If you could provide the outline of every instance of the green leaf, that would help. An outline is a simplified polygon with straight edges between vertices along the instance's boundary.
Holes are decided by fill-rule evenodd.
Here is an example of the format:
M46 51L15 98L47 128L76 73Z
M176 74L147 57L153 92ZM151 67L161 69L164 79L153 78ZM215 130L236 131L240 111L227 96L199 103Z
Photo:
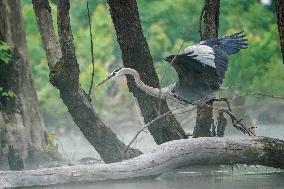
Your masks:
M10 50L11 50L9 45L1 41L0 42L0 63L2 62L6 64L8 64L10 61L12 57L11 58Z

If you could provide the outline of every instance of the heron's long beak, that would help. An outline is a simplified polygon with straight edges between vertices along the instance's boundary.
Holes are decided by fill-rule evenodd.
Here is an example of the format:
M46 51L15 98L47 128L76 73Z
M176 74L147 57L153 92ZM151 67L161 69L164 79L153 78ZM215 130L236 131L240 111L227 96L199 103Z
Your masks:
M111 77L109 75L107 78L103 80L95 86L98 87L102 85L107 82L107 81L111 79Z

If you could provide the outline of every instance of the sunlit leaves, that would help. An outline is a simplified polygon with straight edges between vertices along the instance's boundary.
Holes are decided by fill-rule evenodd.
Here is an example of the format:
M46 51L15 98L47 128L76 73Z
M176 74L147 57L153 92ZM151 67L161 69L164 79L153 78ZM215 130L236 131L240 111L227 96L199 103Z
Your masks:
M0 42L0 63L2 62L8 64L11 58L10 48L9 45L1 41Z
M11 90L6 90L2 87L0 85L0 99L3 98L16 98L16 94Z
M46 151L49 152L57 152L58 148L57 139L56 135L53 134L49 134L47 137L47 144L45 148Z
M228 34L243 30L248 34L247 36L249 44L249 48L242 51L236 55L230 57L229 69L226 75L226 85L232 86L234 88L243 91L257 91L270 92L276 94L284 94L283 85L284 80L282 76L284 67L280 62L281 58L280 54L279 39L275 17L273 12L257 1L252 1L244 6L245 2L243 4L235 1L229 2L224 1L221 5L221 10L226 16L221 15L220 20L221 32Z

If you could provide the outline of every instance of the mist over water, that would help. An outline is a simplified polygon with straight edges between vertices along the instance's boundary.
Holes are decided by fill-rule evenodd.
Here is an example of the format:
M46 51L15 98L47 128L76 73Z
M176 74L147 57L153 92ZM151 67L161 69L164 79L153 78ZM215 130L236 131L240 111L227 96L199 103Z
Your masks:
M151 189L170 189L174 188L183 189L237 189L241 188L250 189L282 189L284 186L284 174L283 170L260 166L236 165L238 166L209 166L187 167L164 174L156 178L142 179L135 179L124 181L108 181L85 184L73 184L50 187L45 188L72 189L134 189L138 188ZM83 158L88 157L100 159L99 155L85 139L78 129L74 126L71 132L66 133L62 135L58 134L59 151L70 161L76 162ZM104 120L118 136L123 141L128 144L142 125L135 111L127 110L123 109L118 115L113 116L105 116ZM284 133L283 124L279 123L271 124L261 123L257 122L255 131L257 136L266 136L280 139L284 139ZM142 132L133 146L141 150L145 153L149 151L156 146L155 142L149 132ZM195 118L195 111L178 117L184 128L187 132L191 133L193 129ZM228 124L225 136L245 136L240 132ZM253 109L248 112L253 112L251 117L255 121L257 115Z

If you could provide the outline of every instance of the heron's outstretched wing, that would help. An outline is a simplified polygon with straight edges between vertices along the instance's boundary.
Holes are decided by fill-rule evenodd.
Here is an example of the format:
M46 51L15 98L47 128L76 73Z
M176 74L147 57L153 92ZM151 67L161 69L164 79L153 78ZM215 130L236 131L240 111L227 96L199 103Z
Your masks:
M206 67L208 66L214 68L216 73L217 73L219 78L215 81L221 84L223 80L225 75L225 71L227 70L228 62L228 55L234 54L240 51L240 49L243 49L248 47L247 40L245 37L246 35L242 33L244 32L240 32L238 33L220 38L215 38L203 41L202 40L199 44L187 47L184 51L184 55L188 55L188 59L191 59L202 65Z
M208 94L215 90L219 88L223 81L228 64L228 55L236 53L240 51L240 49L247 48L247 40L242 32L231 35L220 38L215 38L200 42L201 43L188 47L184 50L184 54L178 55L175 58L173 62L173 66L176 70L179 76L179 81L176 87L176 92L181 93L182 96L187 96L190 92L192 97L193 92L199 95L193 98L195 99Z

